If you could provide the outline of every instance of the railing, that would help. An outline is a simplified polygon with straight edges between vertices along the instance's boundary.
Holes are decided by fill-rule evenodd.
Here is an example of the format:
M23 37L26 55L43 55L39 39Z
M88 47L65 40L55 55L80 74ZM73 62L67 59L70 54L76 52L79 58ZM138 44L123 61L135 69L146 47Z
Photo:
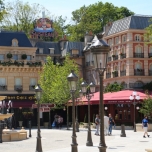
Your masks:
M86 62L86 66L90 66L90 62Z
M0 87L0 91L6 91L7 90L7 86L5 85L1 85Z
M114 71L113 73L112 71L113 77L118 77L118 71Z
M152 53L150 53L148 54L149 58L152 57Z
M140 76L144 76L144 70L142 69L134 69L134 75Z
M152 76L152 70L149 70L149 76Z
M94 61L91 61L91 66L94 66Z
M126 54L120 54L120 59L126 58Z
M108 57L107 61L110 62L112 60L111 57Z
M35 85L30 85L29 88L30 91L35 91Z
M23 88L22 85L15 85L14 88L15 91L22 92Z
M134 53L134 58L144 58L144 53Z
M122 70L124 71L120 71L120 76L126 76L126 70Z
M111 78L111 73L106 73L106 78Z
M142 89L142 88L144 84L140 83L129 83L129 88L136 89Z
M114 55L116 56L113 56L113 60L118 60L118 55Z

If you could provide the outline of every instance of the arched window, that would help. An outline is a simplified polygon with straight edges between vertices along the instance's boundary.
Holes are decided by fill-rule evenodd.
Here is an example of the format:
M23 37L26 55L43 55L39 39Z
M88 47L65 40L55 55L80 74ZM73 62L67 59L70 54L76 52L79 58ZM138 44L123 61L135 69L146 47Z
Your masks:
M121 71L127 70L126 69L126 65L125 64L121 64Z
M115 44L118 44L119 40L119 38L117 36L115 39Z
M122 38L122 42L126 42L126 35L123 35Z
M142 67L141 63L137 62L135 64L135 69L142 69Z
M137 46L136 49L136 53L142 53L142 47L141 46Z
M134 85L134 88L142 88L143 87L143 83L140 81L136 81Z
M111 69L109 65L107 68L107 73L111 73Z
M152 45L149 49L149 53L152 53Z

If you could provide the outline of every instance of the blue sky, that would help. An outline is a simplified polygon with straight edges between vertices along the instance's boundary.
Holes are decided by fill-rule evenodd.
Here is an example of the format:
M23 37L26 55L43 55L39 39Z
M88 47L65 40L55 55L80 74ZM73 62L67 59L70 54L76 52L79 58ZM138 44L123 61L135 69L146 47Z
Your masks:
M37 3L42 5L53 14L56 16L61 16L59 15L66 16L70 23L71 13L71 12L75 10L80 8L80 7L84 5L89 6L87 5L93 4L99 1L100 0L23 0L21 1L32 3ZM148 15L152 15L152 8L151 10L152 4L152 0L144 0L146 1L140 0L102 0L103 3L108 2L109 2L119 7L124 6L126 7L137 14ZM5 0L5 2L11 1L13 0Z

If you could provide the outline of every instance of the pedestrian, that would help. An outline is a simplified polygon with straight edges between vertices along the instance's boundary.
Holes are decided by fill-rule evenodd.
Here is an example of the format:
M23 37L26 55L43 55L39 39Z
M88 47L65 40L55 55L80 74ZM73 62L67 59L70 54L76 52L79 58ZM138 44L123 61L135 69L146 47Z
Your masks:
M99 125L100 123L99 116L100 115L96 114L95 122L96 126L96 130L95 135L99 135Z
M109 130L108 135L111 135L112 133L112 128L115 123L114 119L112 117L110 113L109 115Z
M145 134L146 135L147 135L148 138L150 135L149 136L147 130L148 132L148 120L146 115L142 121L142 127L144 131L144 134L143 138L146 138Z
M108 135L109 123L109 117L105 115L104 118L104 134L107 135Z
M57 112L54 117L55 127L58 128L58 117Z
M63 119L60 115L58 118L58 126L60 130L62 128L63 120Z

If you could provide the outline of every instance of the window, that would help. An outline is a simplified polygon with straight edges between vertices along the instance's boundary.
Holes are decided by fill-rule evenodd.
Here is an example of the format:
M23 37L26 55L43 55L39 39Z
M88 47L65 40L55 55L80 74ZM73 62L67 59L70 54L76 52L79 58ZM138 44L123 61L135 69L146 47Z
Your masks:
M126 42L126 35L123 35L122 38L122 42Z
M150 70L152 71L152 63L150 66Z
M6 84L6 79L4 78L0 78L0 86L5 86Z
M1 54L0 56L0 60L4 60L4 55Z
M21 78L15 78L15 85L17 86L21 86L22 85L22 81Z
M136 63L135 65L135 69L142 69L141 63Z
M140 46L136 47L136 53L142 53L142 48L143 47Z
M49 48L50 52L50 54L54 54L54 48Z
M152 47L149 48L149 53L152 53Z
M36 78L30 78L30 86L35 86L36 84Z
M13 47L17 47L18 45L18 40L17 39L13 39L12 41L12 45Z
M140 41L140 35L135 35L135 41Z
M43 54L43 48L39 48L39 54Z
M27 55L27 60L31 60L31 55Z
M113 45L112 44L112 40L110 38L108 41L109 46Z
M16 60L18 60L18 55L13 55L13 59Z
M115 39L115 44L118 44L119 38L117 36Z

